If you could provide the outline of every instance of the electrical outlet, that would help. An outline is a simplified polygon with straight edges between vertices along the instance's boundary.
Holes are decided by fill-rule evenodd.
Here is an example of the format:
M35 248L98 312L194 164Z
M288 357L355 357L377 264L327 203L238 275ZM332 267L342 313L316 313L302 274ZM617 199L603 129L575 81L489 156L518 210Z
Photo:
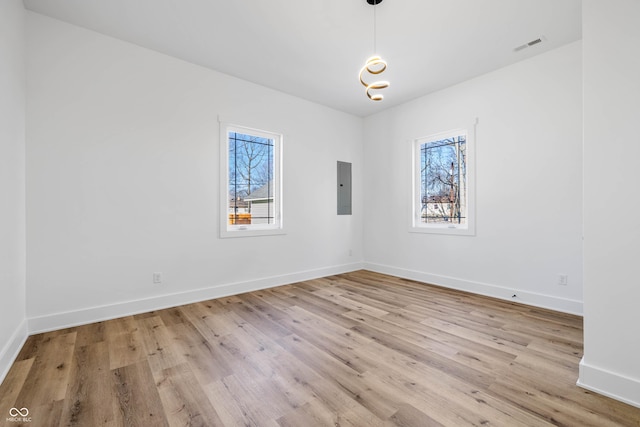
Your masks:
M568 284L568 275L560 274L558 277L558 285L565 286L569 285Z
M162 273L160 272L154 272L153 275L153 282L154 284L158 284L162 283Z

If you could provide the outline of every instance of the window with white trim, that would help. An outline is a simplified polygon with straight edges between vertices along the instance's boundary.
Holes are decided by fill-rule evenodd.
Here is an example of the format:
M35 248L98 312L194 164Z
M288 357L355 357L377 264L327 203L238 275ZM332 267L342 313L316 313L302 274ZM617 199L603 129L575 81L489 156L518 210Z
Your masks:
M472 139L467 129L460 129L413 140L413 179L411 231L418 232L449 234L474 234L472 169L473 163Z
M277 234L283 233L282 220L282 182L281 175L282 135L271 132L222 123L221 128L221 168L222 172L221 183L221 237L235 237Z

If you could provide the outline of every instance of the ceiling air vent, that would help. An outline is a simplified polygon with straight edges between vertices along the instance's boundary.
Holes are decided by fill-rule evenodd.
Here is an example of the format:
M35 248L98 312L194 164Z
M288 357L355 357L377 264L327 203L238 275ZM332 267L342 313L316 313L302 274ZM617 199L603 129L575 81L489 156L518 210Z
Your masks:
M544 37L540 37L536 39L530 41L525 44L519 46L515 48L514 49L515 52L517 52L529 47L533 46L540 43L544 41Z

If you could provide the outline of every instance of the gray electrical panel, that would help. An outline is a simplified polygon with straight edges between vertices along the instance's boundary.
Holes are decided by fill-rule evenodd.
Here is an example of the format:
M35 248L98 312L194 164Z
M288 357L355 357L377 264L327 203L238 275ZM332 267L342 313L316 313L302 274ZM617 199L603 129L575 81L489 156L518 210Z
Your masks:
M351 163L338 161L337 164L337 215L352 215L352 186Z

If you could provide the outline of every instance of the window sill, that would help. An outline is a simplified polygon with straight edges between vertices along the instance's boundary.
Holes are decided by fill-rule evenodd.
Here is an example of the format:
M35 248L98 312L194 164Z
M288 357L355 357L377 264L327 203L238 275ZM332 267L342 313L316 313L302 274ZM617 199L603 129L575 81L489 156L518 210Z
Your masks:
M254 237L274 235L282 235L287 234L283 228L252 228L239 226L237 228L221 230L220 234L220 238L231 238Z
M409 228L409 232L413 233L428 234L454 235L467 236L475 236L475 232L474 228L470 226L466 227L458 227L450 225L432 225L430 226L413 226Z

